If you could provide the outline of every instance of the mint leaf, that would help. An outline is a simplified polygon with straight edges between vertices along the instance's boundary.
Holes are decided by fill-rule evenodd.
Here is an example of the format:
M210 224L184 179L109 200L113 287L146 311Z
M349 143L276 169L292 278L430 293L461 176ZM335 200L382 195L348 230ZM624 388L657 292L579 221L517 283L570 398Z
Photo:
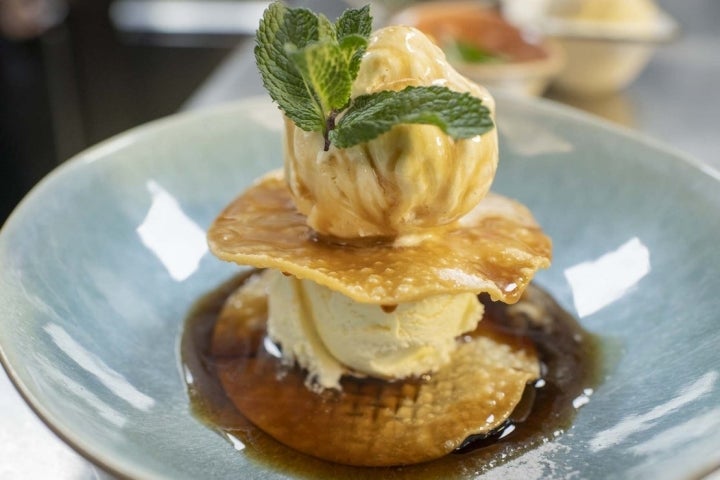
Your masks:
M357 97L329 135L331 142L339 148L345 148L368 141L388 131L394 126L400 124L428 124L437 126L445 133L455 138L469 138L486 132L494 127L488 108L483 105L480 99L469 94L456 92L442 86L414 87L410 86L401 91L383 91L368 95Z
M348 63L350 74L353 80L355 79L359 70L362 57L365 52L369 37L372 31L372 19L369 9L369 4L359 9L347 9L336 22L336 30L339 43Z
M349 103L352 81L349 74L348 65L337 42L325 41L311 44L302 49L291 53L291 57L295 62L296 66L300 72L304 82L313 93L324 119L328 118L334 111L343 108ZM325 127L322 132L326 133Z
M478 46L471 43L460 40L449 42L443 47L447 55L448 59L458 61L473 63L499 63L507 60L503 55L494 53L488 50L483 49Z
M366 38L358 34L352 34L344 37L340 40L340 48L347 63L350 76L354 80L357 76L361 63L362 57L365 52L368 42Z
M372 18L369 12L369 4L359 9L347 9L336 22L336 28L337 36L340 41L347 36L352 35L359 35L366 38L369 37L372 31Z
M266 11L260 23L256 38L255 57L266 89L283 112L302 130L322 132L326 151L332 141L339 149L368 141L389 130L397 124L410 123L435 125L454 138L466 138L481 134L494 127L489 111L480 100L466 93L458 93L441 86L409 87L401 91L384 91L350 100L352 85L358 73L362 57L367 47L372 24L368 6L355 10L346 10L334 24L326 17L302 8L289 8L275 1Z
M301 74L287 52L286 45L300 49L318 40L321 31L319 18L308 9L290 9L275 1L266 9L258 29L256 39L255 56L264 86L272 98L283 112L300 128L310 131L322 131L326 122L311 92L307 89Z
M336 33L335 26L326 16L322 14L317 14L318 22L318 39L321 40L336 39L337 37Z
M325 140L325 149L329 148L329 131L333 128L336 115L349 104L352 83L357 75L371 29L372 20L369 14L369 6L356 10L346 10L335 24L322 14L317 15L309 10L301 8L288 8L280 2L273 2L263 14L256 36L255 56L264 86L281 110L302 130L322 132Z

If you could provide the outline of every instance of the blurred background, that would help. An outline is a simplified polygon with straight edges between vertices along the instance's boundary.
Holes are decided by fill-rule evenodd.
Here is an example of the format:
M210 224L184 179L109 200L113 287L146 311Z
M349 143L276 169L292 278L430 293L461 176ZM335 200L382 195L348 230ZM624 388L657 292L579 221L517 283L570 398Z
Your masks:
M194 0L0 0L0 224L37 181L61 162L81 150L123 130L178 111L190 97L207 86L208 78L247 41L266 2ZM585 109L627 126L645 122L648 132L672 142L673 113L678 105L697 100L687 89L701 90L718 97L714 91L720 59L719 46L720 3L716 0L658 1L657 6L665 13L664 24L655 28L643 21L642 7L650 0L590 0L597 12L584 13L591 21L574 25L562 24L574 14L557 14L554 22L543 23L537 12L548 7L548 0L506 0L503 11L517 24L523 25L523 38L553 35L566 44L562 59L521 69L519 75L556 77L559 60L569 68L571 48L580 48L580 56L595 60L572 66L571 80L586 72L595 79L600 74L589 71L594 66L603 71L622 70L621 59L602 60L603 51L586 52L590 39L580 38L580 47L570 45L568 37L587 35L581 28L608 30L592 33L610 41L612 50L626 42L631 46L649 45L645 57L655 53L637 67L639 77L600 95L545 85L527 86L535 95L540 94ZM685 118L682 122L697 122L701 140L690 134L678 147L696 155L711 155L705 144L711 135L705 123L717 124L716 116L701 108L695 118ZM519 73L499 72L497 61L469 67L484 83ZM657 111L658 119L645 106L638 121L637 104L663 91L672 106ZM383 21L414 1L375 2ZM605 29L601 18L623 21L623 16L640 18L640 23L625 28ZM314 1L314 9L337 10L360 2ZM467 45L457 42L454 49L467 56ZM242 78L238 78L233 88L242 89ZM569 0L556 0L555 4L568 4ZM487 5L496 2L472 2Z
M112 23L109 14L112 0L0 0L0 224L19 200L44 174L60 162L90 145L136 125L174 112L237 42L232 36L212 39L175 38L123 32Z

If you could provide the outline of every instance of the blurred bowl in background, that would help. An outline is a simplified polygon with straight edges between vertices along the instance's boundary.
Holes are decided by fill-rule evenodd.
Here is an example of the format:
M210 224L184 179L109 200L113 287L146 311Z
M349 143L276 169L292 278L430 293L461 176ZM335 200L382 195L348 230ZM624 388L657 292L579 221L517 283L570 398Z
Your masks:
M553 82L553 86L573 95L586 96L597 96L622 90L634 81L646 66L658 44L670 41L677 36L678 26L674 20L649 0L565 0L545 1L542 9L537 12L535 18L519 17L520 7L524 0L504 0L503 11L509 20L525 28L536 29L561 44L565 53L565 66Z
M582 95L600 95L622 90L636 79L648 63L658 43L669 41L676 35L677 27L671 18L663 14L658 17L653 28L645 31L618 25L604 25L596 22L553 19L547 32L561 43L565 50L567 60L564 70L554 79L554 85L571 93Z
M529 95L539 95L543 93L551 81L563 68L564 58L562 49L557 42L543 38L539 35L523 31L506 21L497 10L481 2L457 1L431 1L417 4L401 11L391 18L389 24L401 24L415 27L432 37L445 52L449 61L460 73L492 90Z

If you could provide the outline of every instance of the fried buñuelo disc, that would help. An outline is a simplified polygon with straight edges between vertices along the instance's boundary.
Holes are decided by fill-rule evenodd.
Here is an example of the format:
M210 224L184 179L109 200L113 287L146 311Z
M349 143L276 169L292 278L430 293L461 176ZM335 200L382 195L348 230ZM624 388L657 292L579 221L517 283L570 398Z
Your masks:
M211 251L220 259L259 268L274 268L302 279L309 279L345 295L358 302L389 305L415 301L432 295L468 292L476 293L487 292L493 300L515 303L537 270L550 266L551 241L539 228L528 209L515 201L491 193L472 211L455 224L415 245L398 246L389 241L366 242L361 245L338 244L320 239L305 221L305 217L296 210L281 174L275 171L261 179L224 209L207 232Z
M377 379L345 376L341 381L342 391L328 390L318 393L305 386L306 372L285 366L273 348L267 348L265 321L267 314L263 291L250 283L228 299L215 327L211 350L219 377L228 396L242 414L258 427L282 443L309 455L344 464L364 466L382 466L414 464L442 457L460 446L468 436L490 432L502 425L519 403L528 382L540 377L539 362L533 343L526 338L501 334L480 322L478 329L464 338L452 355L450 363L426 379L407 379L390 382Z

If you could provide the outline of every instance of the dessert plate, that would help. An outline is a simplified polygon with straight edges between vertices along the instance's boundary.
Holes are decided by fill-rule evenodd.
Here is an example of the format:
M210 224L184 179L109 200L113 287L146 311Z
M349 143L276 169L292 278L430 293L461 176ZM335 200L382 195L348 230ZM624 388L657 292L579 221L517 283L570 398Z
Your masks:
M221 437L191 415L178 346L185 316L194 301L238 271L238 267L220 262L208 254L203 232L221 208L258 176L281 163L280 117L266 100L249 99L217 109L175 116L131 130L78 155L43 180L18 207L0 232L0 358L20 392L40 417L63 439L86 457L114 474L135 478L284 478L309 474L254 457L251 447ZM605 373L600 386L575 400L579 411L571 429L540 447L486 472L489 478L698 478L720 465L720 294L720 174L653 143L551 103L501 97L497 103L502 155L494 190L525 202L554 240L554 265L536 280L603 342ZM372 470L351 470L327 465L315 470L329 477L372 478Z

